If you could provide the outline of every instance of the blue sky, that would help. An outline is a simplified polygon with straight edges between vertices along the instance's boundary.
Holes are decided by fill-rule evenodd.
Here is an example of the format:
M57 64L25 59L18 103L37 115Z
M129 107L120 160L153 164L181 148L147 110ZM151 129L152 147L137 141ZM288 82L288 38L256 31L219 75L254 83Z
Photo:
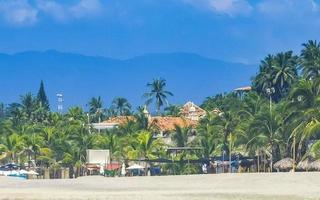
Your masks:
M320 2L316 0L67 0L0 0L0 52L7 53L12 53L30 50L40 50L55 49L60 51L120 58L127 58L147 53L162 52L191 52L212 58L249 63L256 63L267 54L290 49L299 52L303 43L310 39L319 39L320 33Z

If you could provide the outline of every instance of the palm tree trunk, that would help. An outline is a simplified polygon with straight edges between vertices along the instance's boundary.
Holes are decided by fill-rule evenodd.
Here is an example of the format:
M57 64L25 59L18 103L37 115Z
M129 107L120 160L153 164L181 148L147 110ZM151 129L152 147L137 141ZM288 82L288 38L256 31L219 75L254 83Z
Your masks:
M230 137L229 148L229 172L232 173L232 163L231 165L232 159L232 133L230 133Z
M35 167L37 167L37 156L36 151L34 155Z
M156 110L157 115L159 116L160 114L160 109L158 107Z
M260 152L258 149L257 163L257 169L258 167L257 171L259 174L260 170Z

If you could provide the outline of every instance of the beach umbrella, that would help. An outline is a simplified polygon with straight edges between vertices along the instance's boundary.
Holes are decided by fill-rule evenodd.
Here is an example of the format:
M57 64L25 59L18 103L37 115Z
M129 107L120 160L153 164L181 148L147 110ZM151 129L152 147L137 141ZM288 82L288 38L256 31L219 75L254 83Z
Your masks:
M310 166L311 169L313 170L320 171L320 160L315 160L317 161L312 162Z
M299 162L297 166L297 169L301 170L305 170L306 171L311 170L311 164L314 160L310 157L308 157L304 160Z
M129 170L140 169L144 169L144 167L136 164L133 165L127 168Z
M274 168L282 170L289 170L293 168L294 160L291 158L285 158L281 160L280 160L273 165Z

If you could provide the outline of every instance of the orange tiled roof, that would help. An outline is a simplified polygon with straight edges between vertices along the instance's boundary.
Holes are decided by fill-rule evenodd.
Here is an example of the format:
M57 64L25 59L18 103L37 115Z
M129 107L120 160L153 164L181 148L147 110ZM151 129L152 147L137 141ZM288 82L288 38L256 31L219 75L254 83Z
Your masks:
M180 117L152 117L150 121L150 125L154 127L155 127L161 131L170 131L175 130L175 126L184 127L182 128L189 127L195 127L197 124L197 122L192 120Z
M130 121L134 121L135 120L134 116L116 116L118 117L114 117L107 120L103 121L103 123L113 123L117 124L121 126L126 124Z
M199 123L196 121L181 117L163 117L159 116L157 117L153 117L149 118L149 123L150 127L153 127L161 131L170 131L175 130L175 126L184 127L182 128L189 127L194 127ZM117 116L119 117L114 117L107 120L102 123L114 123L120 125L118 126L122 126L126 124L130 121L131 121L135 120L134 116Z

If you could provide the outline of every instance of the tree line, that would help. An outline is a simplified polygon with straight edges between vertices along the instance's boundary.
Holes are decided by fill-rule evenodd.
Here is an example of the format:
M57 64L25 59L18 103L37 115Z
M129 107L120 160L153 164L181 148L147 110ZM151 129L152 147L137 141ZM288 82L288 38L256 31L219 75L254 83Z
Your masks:
M160 158L167 158L178 162L163 165L163 172L170 174L183 174L198 173L202 170L199 165L179 162L180 160L207 158L224 155L228 156L239 154L267 160L270 167L274 162L287 157L293 158L297 163L307 158L320 159L320 43L316 41L309 41L304 44L300 54L296 55L291 51L283 52L267 56L261 61L258 72L252 79L252 90L248 92L232 92L221 94L206 98L201 106L207 113L205 117L201 119L196 127L178 127L169 134L173 142L172 147L201 147L201 151L189 152L181 152L171 156L166 150L168 146L161 139L153 137L154 130L150 126L142 106L134 110L126 98L116 97L109 108L105 108L101 97L94 97L88 103L89 108L86 112L80 107L71 107L66 113L62 114L50 111L49 102L45 93L43 82L41 82L38 94L34 96L30 93L23 95L19 103L13 103L6 106L0 103L0 162L26 163L40 167L47 167L54 169L61 167L69 167L77 177L86 159L86 149L110 149L112 161L122 161L130 159L139 159L148 160ZM154 103L158 115L180 116L180 105L169 105L168 97L174 95L167 90L166 80L162 79L155 79L147 85L148 91L142 96L146 98L146 104ZM134 116L135 119L116 129L99 132L88 125L93 122L98 122L115 116ZM189 139L195 130L197 135L192 140ZM259 171L266 167L259 166Z

